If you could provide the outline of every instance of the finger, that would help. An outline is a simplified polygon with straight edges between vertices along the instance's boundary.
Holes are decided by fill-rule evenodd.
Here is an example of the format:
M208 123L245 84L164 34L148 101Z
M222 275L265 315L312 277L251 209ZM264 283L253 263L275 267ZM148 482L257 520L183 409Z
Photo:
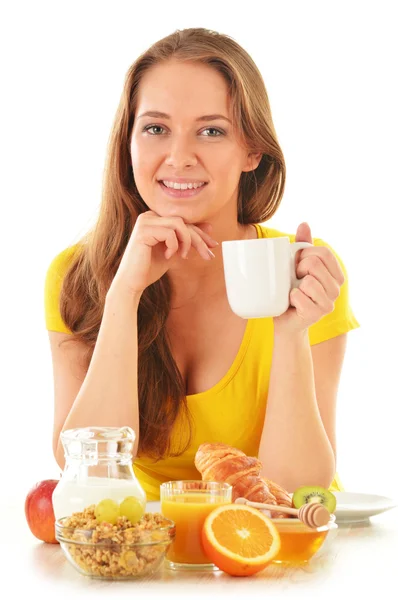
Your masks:
M302 281L298 289L302 292L314 303L315 303L322 313L323 314L327 314L333 311L334 307L334 301L327 295L323 286L320 282L311 275L306 275Z
M192 240L189 229L186 225L176 224L175 228L175 232L179 243L179 251L182 257L186 258L190 249L192 244Z
M208 233L203 231L199 226L195 225L190 225L205 241L208 246L215 247L219 245L219 243L211 237Z
M174 231L178 241L179 242L177 250L179 250L183 258L187 258L188 252L193 244L201 256L206 260L211 260L214 256L212 256L206 242L202 239L208 235L195 226L188 224L180 217L173 217L169 218L150 215L149 217L153 222ZM167 252L167 258L169 258L177 251L173 248L174 252Z
M296 242L306 242L312 244L313 242L310 226L307 222L302 222L298 227L296 232L295 239ZM295 258L295 266L297 266L302 257L303 249L296 251Z
M323 263L330 273L340 286L345 282L344 274L341 268L340 264L335 255L331 252L329 248L322 246L314 246L312 247L304 248L301 253L300 262L306 258L313 257L318 258Z
M320 310L314 302L303 292L298 288L294 288L290 293L290 303L296 310L297 314L305 323L310 322L317 322L322 315Z
M211 235L213 228L212 224L211 224L207 222L202 222L204 223L195 223L191 225L195 225L193 226L198 227L202 230Z
M181 217L173 217L169 218L157 216L153 218L153 222L174 231L177 239L179 243L178 244L177 250L179 250L182 256L186 256L190 250L191 244L191 238L188 226Z
M164 242L168 248L173 249L178 249L178 241L174 230L169 228L156 225L146 226L140 233L138 237L141 242L150 247L153 247L160 243Z
M165 240L164 241L166 246L166 250L164 255L166 259L170 259L177 251L178 253L179 244L176 233L172 230L166 228Z
M197 251L205 260L210 260L215 257L209 253L211 252L206 243L201 236L193 229L191 229L191 233L192 245Z
M161 243L164 243L166 245L165 258L170 258L174 253L178 251L179 243L175 231L169 228L156 226L151 226L145 228L142 232L142 240L144 244L152 248L156 246Z
M302 259L296 269L297 277L300 279L310 276L316 279L322 286L327 296L334 301L336 300L340 293L340 286L336 280L329 271L323 262L318 256L312 255Z
M172 256L178 252L179 246L178 240L175 232L169 230L169 232L166 238L165 243L165 244L167 248L164 255L166 259L170 259Z
M308 223L306 222L302 222L298 227L295 238L296 243L297 242L304 241L312 244L313 242L311 233L311 229Z

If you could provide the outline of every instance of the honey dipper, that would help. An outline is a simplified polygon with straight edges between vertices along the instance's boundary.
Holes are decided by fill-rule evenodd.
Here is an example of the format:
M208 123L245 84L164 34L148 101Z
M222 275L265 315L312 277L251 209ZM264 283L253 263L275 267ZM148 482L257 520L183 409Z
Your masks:
M271 510L272 511L282 512L296 516L306 525L311 528L317 528L326 525L330 519L330 514L327 508L319 503L311 503L305 504L298 509L277 505L268 504L249 501L245 498L241 497L235 500L235 503L241 504L245 504L254 508Z

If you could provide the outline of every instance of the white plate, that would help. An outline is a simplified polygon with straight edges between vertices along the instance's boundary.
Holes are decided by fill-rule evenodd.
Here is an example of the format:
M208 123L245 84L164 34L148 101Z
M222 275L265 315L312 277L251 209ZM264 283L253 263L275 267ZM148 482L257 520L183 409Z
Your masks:
M366 521L371 517L379 514L398 506L398 501L387 497L371 494L348 492L337 492L332 492L336 496L337 504L334 513L336 517L336 523L352 523Z

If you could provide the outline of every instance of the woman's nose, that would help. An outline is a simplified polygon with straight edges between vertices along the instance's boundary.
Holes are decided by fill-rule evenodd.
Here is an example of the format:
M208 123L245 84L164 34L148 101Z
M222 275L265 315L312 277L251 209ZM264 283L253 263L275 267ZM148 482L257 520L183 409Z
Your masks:
M168 166L172 166L173 168L178 169L197 164L197 159L192 144L185 138L179 137L172 140L169 148L167 154L167 156L165 161Z

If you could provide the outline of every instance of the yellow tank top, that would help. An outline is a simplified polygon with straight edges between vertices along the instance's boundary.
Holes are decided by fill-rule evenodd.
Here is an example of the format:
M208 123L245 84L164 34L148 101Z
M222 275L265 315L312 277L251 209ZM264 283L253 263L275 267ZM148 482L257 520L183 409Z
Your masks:
M147 495L148 500L159 500L159 486L163 481L202 478L194 466L195 454L200 444L206 442L222 442L238 448L250 456L257 457L266 411L273 345L273 318L248 319L240 348L230 368L221 380L212 388L200 393L187 396L187 402L194 426L192 440L188 449L180 456L166 458L156 462L143 456L134 460L134 470ZM318 238L313 238L314 245L328 247L335 254L346 277L333 311L309 328L309 338L311 346L359 327L349 303L347 271L340 257L327 243ZM48 330L71 333L60 316L58 305L61 283L75 248L74 245L58 254L50 264L45 280L45 323ZM256 226L258 238L288 236L291 242L295 242L295 234L284 233L258 224ZM183 424L178 419L172 432L171 445L176 448L181 438ZM337 471L329 490L334 491L345 491Z

